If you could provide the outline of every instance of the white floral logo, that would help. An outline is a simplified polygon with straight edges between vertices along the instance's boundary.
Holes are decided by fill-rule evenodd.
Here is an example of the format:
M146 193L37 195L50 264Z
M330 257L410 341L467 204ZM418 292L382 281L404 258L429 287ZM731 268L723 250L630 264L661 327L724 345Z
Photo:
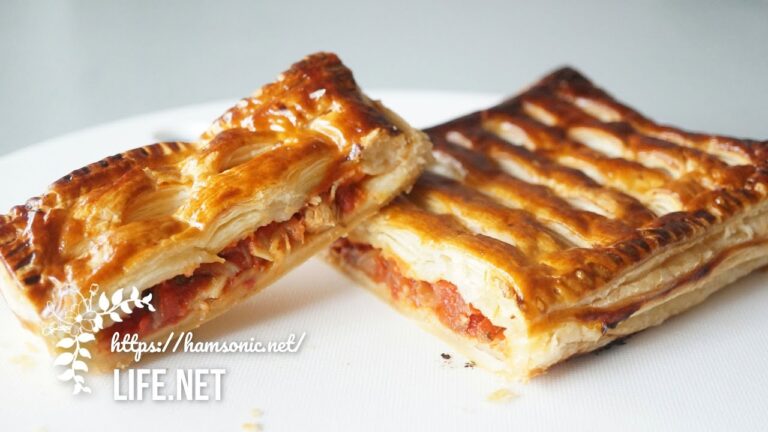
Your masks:
M53 314L55 321L43 330L45 335L57 335L62 337L55 346L63 350L54 360L54 365L68 368L57 378L63 381L74 381L73 394L86 393L91 393L91 389L85 385L85 379L83 373L89 371L85 360L92 358L91 353L84 345L95 340L95 334L104 328L105 317L114 322L122 322L120 313L129 314L137 308L147 308L154 313L155 309L151 304L152 297L151 293L140 299L140 291L136 287L132 288L128 297L124 299L124 290L117 290L109 299L104 292L99 293L98 286L91 286L88 298L77 290L73 291L73 295L77 296L75 307L69 309L68 313L61 315L54 311Z

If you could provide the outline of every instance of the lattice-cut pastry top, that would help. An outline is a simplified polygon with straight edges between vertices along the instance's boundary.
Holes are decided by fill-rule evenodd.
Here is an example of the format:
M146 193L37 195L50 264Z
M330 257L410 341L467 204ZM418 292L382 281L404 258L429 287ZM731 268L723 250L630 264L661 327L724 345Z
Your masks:
M332 54L320 53L305 58L268 85L228 110L194 143L168 142L146 146L107 158L66 175L44 193L0 217L0 257L6 272L6 297L19 297L29 308L16 307L16 312L28 320L58 298L57 289L86 291L95 283L105 292L136 287L143 290L179 275L189 275L202 264L225 261L218 252L263 226L288 220L309 203L329 201L341 210L341 225L359 202L367 200L381 204L409 185L408 181L420 172L414 160L426 161L429 140L377 102L371 100L360 91L350 71ZM412 172L391 181L387 188L378 188L379 196L359 197L373 190L355 186L389 172L406 159Z
M475 332L487 317L495 327L479 339L493 342L500 329L507 329L507 353L511 358L545 352L549 360L533 361L519 368L527 371L608 342L604 333L637 312L680 294L673 290L712 275L712 268L734 253L766 241L768 222L763 214L768 181L768 142L689 132L673 127L660 125L619 102L571 68L563 68L547 76L527 90L491 108L464 116L426 130L433 142L435 162L409 195L403 196L331 249L332 260L359 278L378 285L388 285L393 297L412 296L406 303L417 309L435 308L443 323L460 333ZM537 333L541 338L537 349L525 350ZM597 336L583 336L595 329ZM555 337L555 327L564 331Z

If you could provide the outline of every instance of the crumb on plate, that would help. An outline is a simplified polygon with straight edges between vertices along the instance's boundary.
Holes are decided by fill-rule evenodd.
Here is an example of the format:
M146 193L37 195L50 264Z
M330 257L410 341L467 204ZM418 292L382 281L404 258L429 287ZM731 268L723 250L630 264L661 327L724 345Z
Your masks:
M518 394L513 392L510 389L502 388L495 391L488 395L487 400L493 402L508 402L515 398L519 396Z

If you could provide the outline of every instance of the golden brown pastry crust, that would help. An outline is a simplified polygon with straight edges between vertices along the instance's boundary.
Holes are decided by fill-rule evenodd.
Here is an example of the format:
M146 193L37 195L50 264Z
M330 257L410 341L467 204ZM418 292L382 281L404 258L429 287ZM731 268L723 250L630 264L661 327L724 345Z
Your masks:
M445 280L456 285L463 298L498 326L506 328L506 344L494 343L489 346L516 376L529 376L579 352L591 350L630 330L627 322L656 309L655 319L630 331L660 322L670 314L658 313L658 307L689 291L701 289L710 278L720 282L712 291L728 281L719 274L732 266L746 272L767 261L754 251L764 250L768 235L765 199L768 168L767 142L695 133L657 124L614 99L571 68L555 71L519 95L492 107L426 130L434 144L435 165L417 183L410 195L402 197L348 236L353 244L371 245L388 259L398 261L401 272L411 279L430 282ZM344 262L341 242L331 252L331 259L357 278L368 277L356 263ZM734 259L711 258L723 254Z
M202 264L226 263L218 253L264 226L283 223L298 215L303 221L301 244L267 245L252 252L271 264L267 275L255 283L240 281L227 291L240 295L221 300L214 308L216 313L240 300L250 286L254 292L285 271L324 246L412 184L429 157L429 140L379 103L371 100L360 91L351 73L334 54L321 53L306 57L277 79L223 114L196 143L158 143L119 154L77 170L54 183L44 194L0 217L0 254L3 291L12 308L29 327L37 328L50 317L52 307L66 311L71 306L58 295L64 287L86 293L94 283L107 294L135 286L142 291L179 275L191 276ZM209 311L195 310L186 320L197 324L215 315Z

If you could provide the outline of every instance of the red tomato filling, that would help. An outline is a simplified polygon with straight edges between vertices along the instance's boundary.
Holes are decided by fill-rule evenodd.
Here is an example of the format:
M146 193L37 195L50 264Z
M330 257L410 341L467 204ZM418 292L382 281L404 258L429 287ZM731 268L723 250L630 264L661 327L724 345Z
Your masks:
M443 280L432 283L411 279L402 274L396 262L386 258L376 249L368 245L353 243L345 239L340 239L333 246L333 252L349 265L362 271L375 282L385 284L389 289L391 297L396 301L408 303L412 306L431 308L443 324L457 333L484 341L504 340L504 328L496 326L476 308L465 302L454 284Z
M304 225L300 214L285 222L273 223L262 227L249 236L222 250L218 256L224 259L225 263L202 264L190 276L180 275L156 285L145 292L152 294L152 304L155 308L155 312L150 312L147 308L135 309L124 321L115 323L99 334L99 339L108 343L114 333L136 333L141 338L162 328L176 323L186 316L193 300L203 289L207 288L214 277L228 272L230 281L247 269L254 269L259 272L266 270L272 262L254 255L258 252L270 247L284 250L304 242ZM224 290L229 286L225 285Z
M136 333L142 338L163 328L175 324L186 316L192 303L201 291L208 287L214 277L224 275L231 281L246 270L253 269L260 273L271 266L272 261L262 258L265 254L275 257L287 254L291 249L304 243L307 231L312 232L318 226L322 227L323 223L336 224L335 212L342 218L355 209L363 198L362 189L356 184L339 185L332 202L332 215L324 215L306 220L304 210L285 222L274 222L260 228L247 237L227 247L218 254L225 262L200 265L191 275L180 275L149 288L144 294L152 293L152 303L156 310L151 313L147 308L134 310L124 321L114 323L97 336L102 343L110 343L113 333ZM327 195L324 200L330 200ZM224 290L229 287L226 283Z

